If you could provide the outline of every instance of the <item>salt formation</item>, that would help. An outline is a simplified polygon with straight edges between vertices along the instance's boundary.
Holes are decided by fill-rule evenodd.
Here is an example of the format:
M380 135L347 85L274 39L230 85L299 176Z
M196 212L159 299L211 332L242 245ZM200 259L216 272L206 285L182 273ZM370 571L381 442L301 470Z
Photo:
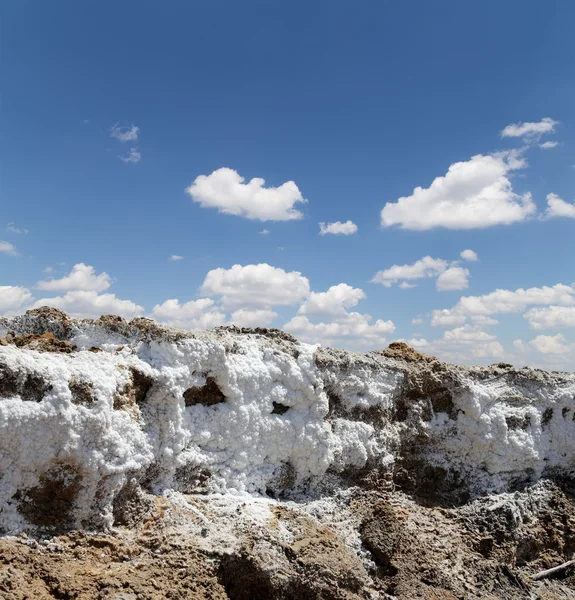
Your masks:
M310 519L335 511L333 502L353 503L345 489L374 490L379 494L400 490L414 497L451 507L464 506L461 518L476 518L490 494L510 495L545 478L570 482L575 474L575 375L499 364L484 368L448 365L400 344L362 355L304 344L280 330L219 328L204 332L188 332L160 327L151 320L138 318L129 323L118 317L75 320L54 309L36 309L18 317L0 318L0 530L7 534L71 530L108 531L113 527L137 525L152 510L153 496L169 498L174 507L186 505L185 495L231 499L269 516L270 506L295 506L291 499L302 503ZM367 510L356 508L354 530L339 529L338 537L368 564L386 571L385 553L371 539L379 526L357 530ZM396 519L394 509L384 508L377 521Z
M426 469L434 474L435 484L469 496L504 490L519 479L536 481L546 473L570 472L575 466L575 376L500 365L485 369L448 366L414 352L409 363L397 349L360 355L326 350L300 342L278 331L223 328L196 334L161 328L142 318L129 324L120 319L72 320L55 311L40 310L0 322L0 334L16 341L0 346L0 472L0 527L12 533L26 526L26 490L37 490L54 475L72 489L74 497L69 517L74 524L111 526L113 500L131 477L155 490L192 488L202 481L213 491L282 494L319 484L326 474L369 468L392 475L415 487ZM52 341L53 348L37 346Z

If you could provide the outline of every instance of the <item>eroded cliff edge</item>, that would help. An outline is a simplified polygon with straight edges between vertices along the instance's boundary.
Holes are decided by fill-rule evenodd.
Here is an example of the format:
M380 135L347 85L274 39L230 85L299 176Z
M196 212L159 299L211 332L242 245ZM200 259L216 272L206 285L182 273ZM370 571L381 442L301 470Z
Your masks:
M110 315L96 321L71 319L55 309L39 309L18 317L0 319L0 524L5 544L23 544L31 554L26 565L7 564L48 597L66 583L47 583L34 564L45 564L53 543L64 554L91 547L89 540L106 539L109 547L138 546L153 568L158 543L161 557L194 556L194 597L164 569L153 577L167 577L165 585L138 592L150 577L135 578L127 588L134 598L220 597L241 598L403 598L524 597L548 592L573 597L570 569L563 571L561 581L530 582L528 574L570 558L575 548L573 501L575 470L575 375L498 365L482 368L448 365L399 343L364 355L303 344L279 330L223 328L194 333L164 328L145 318L126 322ZM89 576L72 597L112 597L115 588L91 596ZM123 551L101 553L110 564L130 564L133 558L119 560ZM0 591L15 599L21 586L4 590L0 574ZM38 538L58 540L38 545Z

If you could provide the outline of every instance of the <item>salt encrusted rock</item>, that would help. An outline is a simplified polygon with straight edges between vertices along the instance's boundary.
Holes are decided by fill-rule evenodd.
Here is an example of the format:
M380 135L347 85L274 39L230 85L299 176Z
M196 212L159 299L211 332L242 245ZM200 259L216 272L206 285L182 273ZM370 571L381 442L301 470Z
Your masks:
M506 492L550 475L569 482L573 476L575 449L575 375L501 366L478 368L448 365L397 342L383 351L359 354L300 343L288 334L272 329L217 328L207 332L187 332L165 328L148 319L125 320L112 316L77 321L54 309L37 309L19 317L0 319L0 463L0 528L10 533L45 524L33 516L45 512L51 489L63 489L59 497L63 528L88 524L111 527L120 496L136 502L145 497L139 490L159 491L173 489L265 494L277 497L316 494L346 485L386 489L394 485L426 500L455 505L489 492Z

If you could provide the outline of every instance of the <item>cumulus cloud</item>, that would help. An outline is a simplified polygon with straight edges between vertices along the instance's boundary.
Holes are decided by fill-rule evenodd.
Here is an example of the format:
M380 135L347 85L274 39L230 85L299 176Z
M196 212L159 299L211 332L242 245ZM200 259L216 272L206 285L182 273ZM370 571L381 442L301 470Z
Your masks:
M395 331L395 324L391 321L378 320L370 325L371 315L352 312L331 322L312 323L307 316L298 315L284 325L284 329L304 341L312 343L320 343L326 346L347 347L361 349L373 349L383 347L386 343L385 336Z
M139 127L132 125L129 127L123 127L118 125L120 124L115 124L110 130L110 136L115 139L123 143L130 141L137 141L139 133Z
M138 163L141 159L141 153L136 149L138 148L130 148L129 152L125 155L120 155L119 157L123 162L128 163L134 163L134 164Z
M561 355L570 352L570 346L567 345L567 340L563 334L560 333L553 336L543 335L538 336L528 343L539 352L543 354L550 354Z
M463 260L470 262L474 262L478 261L478 257L477 253L470 249L466 249L461 252L460 255Z
M183 256L172 254L169 258L170 261L178 261L183 260L184 257Z
M416 230L426 230L438 227L453 229L466 229L483 228L496 225L509 224L524 220L535 213L536 207L529 193L521 196L513 191L511 182L508 176L511 171L525 167L526 163L517 152L507 152L490 155L475 155L469 161L452 164L445 176L437 177L428 188L416 187L412 195L400 198L394 203L387 203L381 211L381 226L386 227L397 225L403 229Z
M203 298L193 301L191 301L181 304L178 299L170 299L153 307L152 316L159 321L171 326L186 329L205 329L225 324L225 314L214 307L214 301L209 298Z
M259 235L267 235L271 232L269 230L265 229L264 229L259 232Z
M297 186L293 181L289 181L276 188L272 187L264 187L265 180L261 178L253 178L248 183L244 183L245 179L234 170L229 168L220 168L208 175L199 175L186 190L193 200L205 208L217 208L220 213L230 214L244 217L248 219L264 221L281 221L299 219L303 217L302 213L294 208L294 204L306 202Z
M448 291L466 289L468 286L468 278L470 274L469 270L458 266L453 266L441 273L436 281L436 289L439 291Z
M106 272L96 275L94 267L81 263L77 263L68 275L60 279L54 279L39 281L36 286L39 289L49 291L60 291L77 290L101 292L109 288L111 284L111 278Z
M243 266L238 264L234 265L229 269L219 268L209 271L201 287L201 294L207 296L220 296L222 307L229 308L270 307L276 305L287 305L296 304L309 295L309 281L298 272L294 271L290 272L263 263Z
M454 312L454 309L441 309L432 311L431 327L453 327L463 325L468 318L464 315Z
M29 233L29 230L28 230L24 228L19 228L14 225L16 224L12 222L7 225L6 229L11 232L15 234L21 234L25 235Z
M557 284L551 287L545 286L539 288L519 289L514 291L502 289L498 289L488 294L480 296L463 296L453 308L433 311L431 326L451 326L456 323L462 324L469 318L473 319L489 317L496 314L506 314L523 312L530 306L544 305L575 306L575 287L562 284Z
M231 314L230 323L242 327L265 327L271 324L272 321L278 316L277 313L269 309L256 309L252 310L246 309L240 309L235 311Z
M552 218L556 217L575 218L575 204L567 202L554 193L549 193L546 198L548 207L544 213L542 218Z
M301 315L312 315L324 317L336 317L346 315L346 310L355 306L366 297L362 289L358 288L354 288L344 283L339 284L331 287L325 292L312 292L309 297L301 306L297 313Z
M520 122L515 124L511 124L505 127L501 132L501 137L521 138L528 143L539 140L542 135L553 133L559 122L545 116L540 122Z
M41 299L34 303L33 308L45 306L53 307L62 310L72 316L84 318L96 318L104 314L115 314L130 319L143 314L144 308L128 300L121 300L111 293L99 294L95 291L83 290L78 290L69 291L63 296Z
M528 322L531 328L537 330L559 328L575 327L575 306L550 306L542 308L534 308L526 312L523 316Z
M435 277L444 272L447 268L449 263L445 260L426 256L412 264L398 265L394 265L387 269L377 272L371 280L372 283L378 283L383 285L389 287L401 280L412 280Z
M0 314L8 314L16 311L32 299L32 295L29 290L23 287L15 286L0 286Z
M337 235L350 235L356 233L358 229L357 225L350 220L343 223L339 221L331 223L319 222L320 230L320 235L332 234Z
M409 283L405 281L402 281L398 286L399 288L404 289L411 289L419 286L417 284Z
M551 149L557 147L559 144L559 142L555 141L547 141L539 145L540 148L545 149Z
M502 359L505 355L505 350L495 336L484 331L477 327L468 324L445 332L441 339L430 341L423 338L408 340L409 344L420 351L436 355L444 360L460 363L465 362L474 362L481 359Z

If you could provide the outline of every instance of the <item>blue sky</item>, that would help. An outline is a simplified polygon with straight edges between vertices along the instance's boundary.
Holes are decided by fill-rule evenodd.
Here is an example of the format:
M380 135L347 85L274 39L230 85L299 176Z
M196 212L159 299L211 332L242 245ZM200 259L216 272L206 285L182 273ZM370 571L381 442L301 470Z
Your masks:
M114 311L129 317L140 314L192 329L228 322L283 327L306 340L356 349L374 349L398 338L450 360L475 363L506 362L575 369L574 177L575 153L575 5L565 2L361 2L196 2L46 3L22 1L4 5L1 25L3 74L0 219L0 312L9 315L46 302L84 317ZM472 250L479 260L462 259L463 250ZM329 230L320 236L320 222Z

